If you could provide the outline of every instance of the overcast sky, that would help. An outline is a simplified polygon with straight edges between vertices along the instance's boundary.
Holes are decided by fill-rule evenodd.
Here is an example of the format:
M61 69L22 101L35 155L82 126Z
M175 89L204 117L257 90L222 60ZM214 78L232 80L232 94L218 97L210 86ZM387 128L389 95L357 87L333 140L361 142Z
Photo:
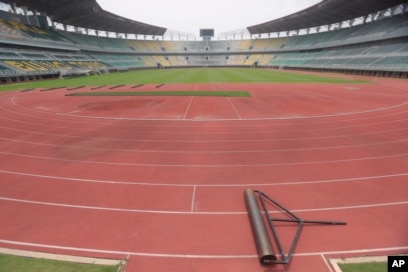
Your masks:
M97 0L100 6L105 10L124 17L145 23L180 31L192 33L199 36L199 29L206 28L214 28L216 36L221 32L236 30L272 20L304 9L321 1L322 0Z

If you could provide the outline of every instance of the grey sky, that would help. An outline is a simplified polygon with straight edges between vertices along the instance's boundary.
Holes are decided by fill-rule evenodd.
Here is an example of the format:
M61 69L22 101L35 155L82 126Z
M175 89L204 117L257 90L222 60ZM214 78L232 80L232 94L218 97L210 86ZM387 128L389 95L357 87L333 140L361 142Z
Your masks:
M215 28L216 35L222 32L240 29L250 26L269 21L304 9L321 1L322 0L97 0L100 6L104 9L115 14L131 19L145 23L180 31L189 32L198 35L200 28Z

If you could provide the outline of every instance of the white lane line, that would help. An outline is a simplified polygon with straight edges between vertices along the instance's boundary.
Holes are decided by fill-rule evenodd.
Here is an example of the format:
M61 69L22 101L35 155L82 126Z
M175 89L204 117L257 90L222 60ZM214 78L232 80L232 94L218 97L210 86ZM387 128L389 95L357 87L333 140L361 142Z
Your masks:
M311 119L324 118L335 117L348 116L352 114L339 114L337 115L316 116L300 117L280 117L248 118L244 118L240 119L236 118L223 118L215 119L217 118L209 119L211 118L204 119L206 118L194 119L187 119L184 121L199 122L213 122L236 121L265 121L280 120L284 120L291 121L289 120ZM133 118L119 117L89 116L75 115L71 115L56 113L56 115L61 116L92 119L96 119L122 121L171 121L173 122L180 121L183 119L169 118Z
M342 127L336 126L335 128L331 127L327 127L314 129L319 131L324 130L330 130L337 129L335 130L350 128L372 126L378 126L378 125L394 123L399 122L406 122L407 118L404 119L392 120L385 122L375 123L371 123L365 122L362 124L350 126L346 126ZM306 125L312 124L314 125L319 124L317 125L323 124L343 122L347 122L352 121L359 120L361 119L355 119L353 120L340 121L313 123L303 123ZM8 112L25 116L32 118L32 116L19 113L19 112L10 111L0 106L0 108ZM36 117L37 119L44 120L49 120L57 122L61 122L61 119L56 119L42 118ZM145 120L138 120L141 121L165 121L171 119L147 119ZM76 122L70 121L70 122L81 125L86 124L94 124L96 123L84 122ZM280 132L284 131L287 132L287 130L272 130L268 131L264 131L265 133L274 132ZM296 132L309 131L310 128L306 129L300 130L290 130L290 132ZM72 127L52 126L54 128L64 128L72 130ZM244 133L246 132L217 132L220 133ZM170 121L184 121L181 119L173 119ZM50 124L41 124L39 125L50 127ZM239 119L229 120L225 118L225 121L235 121ZM118 124L112 123L108 123L111 125L115 125L119 126ZM281 124L278 126L287 126L287 124ZM85 130L82 125L81 128L76 128L78 129ZM254 132L248 131L246 133L252 133ZM364 120L369 118L360 118ZM1 117L0 118L10 120L2 117ZM374 117L368 119L372 120ZM22 122L24 121L16 121L18 122ZM216 121L221 120L220 118ZM123 132L128 132L126 131L120 131ZM265 126L264 124L260 126ZM131 124L128 126L132 126ZM120 119L122 118L117 118ZM125 125L120 125L123 126ZM170 126L173 127L175 126Z
M315 125L328 124L336 123L337 124L341 122L347 122L367 120L367 119L371 120L374 118L379 118L398 115L404 114L408 112L408 111L404 110L404 111L388 114L379 115L374 117L357 118L351 119L340 120L330 121L306 123L303 124L311 124ZM21 113L21 112L12 111L1 106L0 105L0 109L1 109L10 113L13 113L13 115L18 115L27 116L31 118L34 118L42 120L48 120L60 122L61 120L60 119L52 118L38 117ZM260 126L257 124L246 124L236 123L233 125L240 127L255 127ZM69 122L77 124L93 124L95 123L73 121L73 119L69 121ZM123 126L123 125L115 123L116 122L111 122L108 124L116 126ZM143 126L156 126L150 123L144 123ZM274 124L274 126L288 126L288 124ZM127 124L127 126L136 126L133 124ZM9 120L13 120L15 119L6 118L2 118L5 119ZM138 126L142 126L139 124L135 125ZM214 123L213 126L217 126ZM46 125L44 126L50 126L48 125L50 124ZM17 121L20 122L24 122L22 121ZM67 129L71 129L73 128L69 128Z
M226 168L249 167L256 167L279 166L308 165L325 164L336 164L341 163L356 162L378 160L388 159L395 158L404 157L408 156L408 153L398 154L385 156L371 157L356 158L352 159L332 160L315 161L305 162L272 163L244 164L178 164L171 164L149 163L132 163L118 162L96 161L71 160L67 159L48 157L31 155L6 152L1 151L0 155L20 157L41 160L57 161L75 163L87 164L104 165L124 166L157 167L177 167L212 168Z
M239 120L242 120L242 118L238 112L230 97L228 97L228 99L231 105Z
M333 207L325 208L305 209L292 210L294 211L292 212L313 212L326 211L345 210L356 209L377 208L382 207L393 206L408 205L408 201L402 201L400 202L381 203L377 204L360 205L348 206ZM270 212L273 213L275 212Z
M245 118L239 119L235 118L213 119L195 119L189 120L195 122L212 122L240 120L241 121L256 121L279 120L298 120L313 119L317 119L348 116L358 115L383 111L392 109L404 106L408 104L408 102L403 102L405 103L395 105L388 107L379 108L374 110L344 113L332 114L323 115L301 116L266 117L254 118ZM83 118L97 119L120 120L130 120L137 121L139 120L144 121L149 120L172 121L180 121L180 119L168 119L162 118L154 119L132 118L122 118L103 116L88 116L76 115L60 114L56 114L65 116Z
M261 153L284 152L313 151L322 150L342 149L349 148L355 148L384 145L400 143L407 142L408 139L397 140L391 141L362 144L353 145L333 146L321 147L305 148L283 149L272 149L238 150L173 150L162 150L140 149L122 149L108 148L88 147L84 146L78 147L74 145L69 146L70 149L93 150L116 151L125 152L150 153L154 153L191 154L220 154L243 153ZM0 137L0 140L18 143L34 145L41 146L46 146L55 147L66 148L66 145L51 144L28 141L26 141L15 139Z
M11 198L4 197L0 197L0 201L18 202L19 203L38 205L50 206L66 208L70 208L90 210L97 210L111 212L119 212L138 213L161 214L174 214L178 215L191 214L190 211L175 211L153 210L134 209L116 208L100 207L94 206L78 205L64 204L48 202L36 201L27 200Z
M334 272L331 267L329 263L325 257L324 254L320 254L321 258L322 258L324 263L325 263L327 268L328 268L330 272Z
M256 258L259 256L255 255L204 255L196 254L198 255L186 254L177 254L155 253L146 253L142 252L122 251L110 250L96 249L84 248L52 245L33 243L15 241L0 239L0 243L9 244L17 246L37 247L51 249L72 251L83 252L88 252L106 254L122 255L126 255L143 257L150 257L173 258L186 258L209 259L223 259Z
M379 108L372 110L353 112L335 114L321 115L310 116L282 117L275 117L255 118L233 119L207 119L191 120L197 122L215 121L238 120L287 120L308 119L312 119L332 117L337 117L355 115L365 114L367 113L378 112L400 107L408 104L408 100L407 102L386 107ZM103 117L99 116L98 117L92 116L87 116L64 114L60 114L56 114L65 116L86 118L95 119L100 119L123 120L153 120L180 121L180 119L151 119L129 118ZM11 100L14 106L22 108L26 110L33 110L29 108L23 107L15 102L16 94Z
M186 143L216 143L257 142L266 142L289 141L312 140L342 138L349 137L364 136L375 135L393 132L408 130L408 128L403 128L399 129L379 131L367 133L358 134L354 134L322 136L315 137L293 138L274 138L258 139L260 138L253 139L252 138L235 140L233 139L225 140L197 140L183 139L182 141ZM0 124L0 128L8 130L40 135L61 137L62 138L87 139L98 140L112 140L124 142L144 142L175 143L180 143L180 139L175 140L161 139L140 139L118 138L91 137L87 137L64 134L47 133L36 131L13 128L2 126ZM280 133L284 132L286 133L295 131L269 131ZM395 121L398 122L403 122L405 123L408 119ZM306 131L307 130L298 130L299 133ZM355 127L360 127L364 125L362 125ZM344 129L350 129L348 128L341 128Z
M44 179L55 179L67 181L78 182L82 182L112 184L123 185L146 186L174 187L191 187L195 186L200 187L226 187L224 188L233 187L259 187L282 186L292 186L310 184L340 183L344 182L363 181L369 181L381 179L391 179L399 177L404 177L408 176L408 173L402 173L386 175L360 177L340 179L322 180L300 181L283 182L267 183L228 184L201 184L169 183L142 182L122 181L104 180L86 179L70 177L43 175L29 173L10 171L0 169L0 173L22 176L39 178Z
M358 114L365 113L381 111L396 108L408 104L408 101L404 102L404 103L387 107L367 111L351 113L340 114L321 116L312 116L298 117L294 117L294 118L298 119L299 118L303 119L306 118L306 119L311 118L318 118L342 116L345 115L345 116ZM283 118L277 117L279 118L257 118L241 119L244 120L284 120L293 119L293 117L282 117ZM15 103L15 97L18 95L14 95L11 99L11 103L12 102L14 106L27 110L36 111L29 108L24 107ZM103 119L122 120L126 120L128 119L109 117L102 117ZM156 119L158 121L180 121L180 119ZM80 117L88 118L92 118L94 117L75 115L67 115L65 116ZM150 121L155 119L140 119L139 119L131 118L128 120L133 120ZM206 120L202 119L204 120L191 120L194 121L223 121L222 119ZM228 121L239 120L237 119L225 119ZM58 113L55 115L65 115L63 114L58 114ZM25 115L31 117L33 117L29 115ZM48 119L46 118L40 118L43 119ZM49 120L53 120L55 119L51 119Z
M108 250L100 249L96 249L77 247L73 247L27 242L8 240L4 239L0 239L0 243L17 246L33 247L50 249L71 251L82 252L86 252L106 254L130 256L151 257L167 258L204 259L248 259L259 258L258 255L253 254L243 255L225 255L191 254L175 254L157 253L153 253L129 251ZM300 253L296 253L292 256L314 256L327 255L350 254L359 254L381 252L392 252L408 250L408 246L403 247L399 247L377 248L353 250L333 251Z
M79 113L84 111L84 109L80 109L82 110L77 110L66 113L68 115Z
M191 210L187 211L154 210L132 209L118 208L102 207L81 205L65 204L48 202L27 200L21 199L4 197L0 197L0 201L14 202L27 204L58 207L91 210L96 210L110 212L118 212L137 213L160 214L164 214L185 215L192 214ZM383 207L408 205L408 201L403 201L401 202L395 202L374 204L362 205L347 206L337 207L319 208L309 209L304 209L290 210L295 213L297 213L328 211L344 210L357 209L367 209ZM194 215L223 215L221 216L230 215L245 215L248 213L245 211L239 211L235 212L221 211L216 212L194 211ZM270 211L271 214L277 213L281 213L281 211Z
M163 183L157 183L139 182L125 181L103 180L90 179L86 179L71 177L53 176L19 172L12 171L0 170L0 173L15 175L22 176L38 178L45 179L54 179L66 181L77 182L99 183L106 184L128 185L143 186L148 186L171 187L193 187L195 184L184 184L180 183L180 184L171 183L167 184ZM404 176L408 176L407 172Z
M187 108L183 117L184 122L185 120L190 121L190 119L186 120L188 119L186 119L189 111L191 107L192 103L194 99L194 96L192 96L189 103ZM198 84L195 84L194 92L195 90L196 92L198 88Z
M190 101L183 117L183 120L188 120L186 119L189 111L191 107L192 103L194 99L194 97L193 95L190 99Z
M192 198L191 209L191 213L194 213L195 208L195 204L196 192L197 186L194 186L193 191Z

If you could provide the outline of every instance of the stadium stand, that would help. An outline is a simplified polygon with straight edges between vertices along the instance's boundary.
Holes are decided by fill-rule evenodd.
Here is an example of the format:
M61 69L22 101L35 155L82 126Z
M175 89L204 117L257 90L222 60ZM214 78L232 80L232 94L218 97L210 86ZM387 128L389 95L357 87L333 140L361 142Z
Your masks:
M75 27L88 28L119 33L131 33L129 26L133 26L132 31L137 34L151 35L154 39L129 39L124 37L93 34L76 31L68 31L67 27L56 29L54 25L49 25L44 15L31 15L0 11L0 80L4 83L53 77L112 72L136 69L206 66L237 66L328 71L386 76L408 77L408 2L399 0L382 1L374 0L359 2L336 0L324 1L305 10L287 17L248 28L250 33L258 37L254 39L230 40L165 40L155 37L163 35L166 29L128 20L102 10L94 0L86 1L64 1L69 6L64 10L54 7L54 2L39 0L18 0L10 1L0 0L4 3L15 3L22 6L43 12L64 24L76 23ZM81 15L75 16L79 10L95 20L92 24ZM261 33L276 33L273 38L261 38ZM334 14L330 10L341 5L340 9ZM94 8L101 11L96 15L91 12ZM352 8L353 12L347 12Z

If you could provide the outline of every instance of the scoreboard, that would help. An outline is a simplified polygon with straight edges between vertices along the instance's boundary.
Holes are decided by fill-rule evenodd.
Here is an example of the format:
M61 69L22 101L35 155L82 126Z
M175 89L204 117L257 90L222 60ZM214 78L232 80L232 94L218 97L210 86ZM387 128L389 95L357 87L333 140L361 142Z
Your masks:
M214 37L214 29L200 29L200 37Z

